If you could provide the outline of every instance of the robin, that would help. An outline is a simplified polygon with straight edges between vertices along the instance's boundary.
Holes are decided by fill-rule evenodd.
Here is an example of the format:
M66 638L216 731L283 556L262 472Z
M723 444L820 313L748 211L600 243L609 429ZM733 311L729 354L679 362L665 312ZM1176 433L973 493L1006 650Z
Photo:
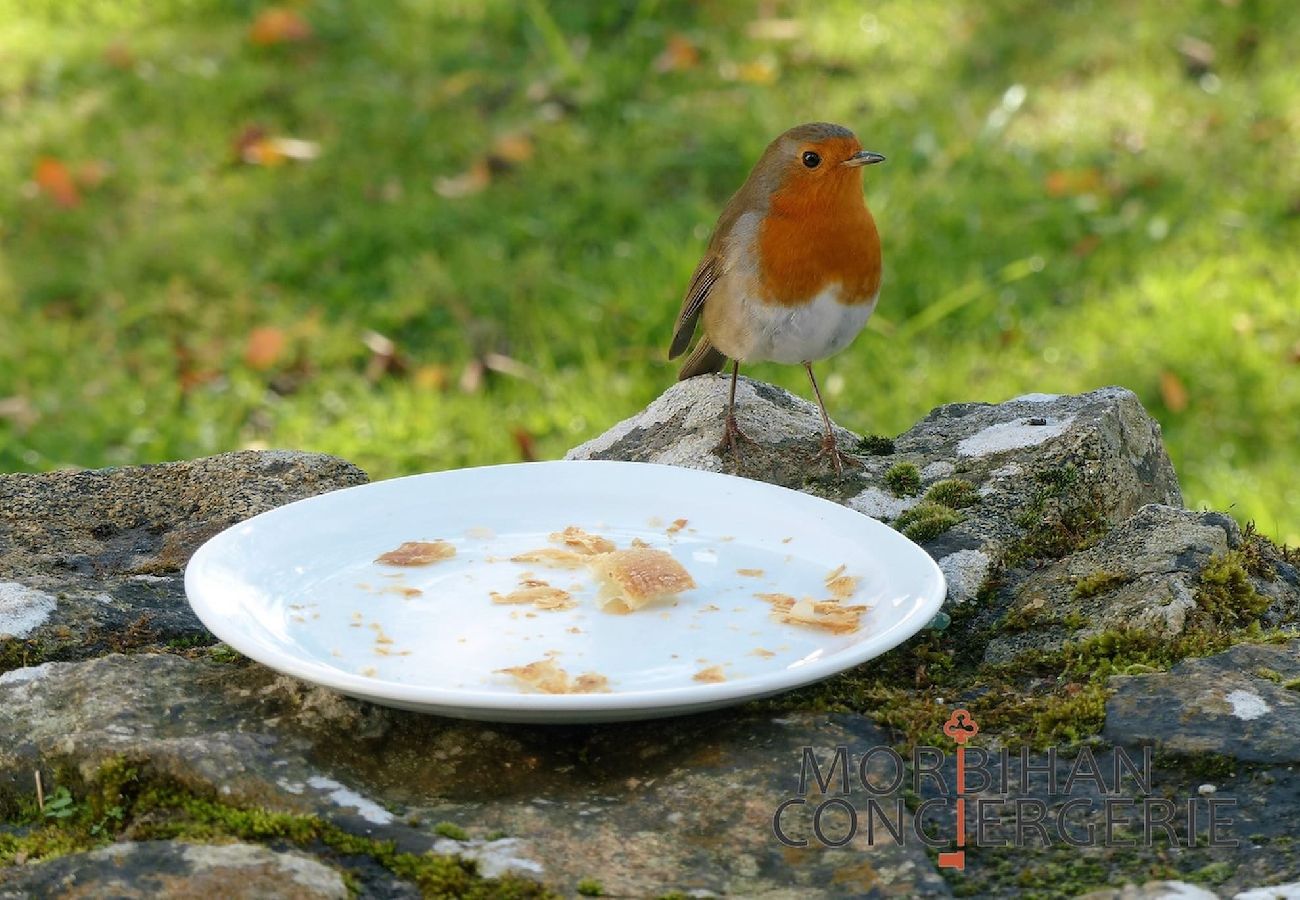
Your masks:
M668 358L676 358L685 352L701 319L704 332L682 366L678 380L720 371L732 359L731 385L723 436L717 449L740 457L739 440L752 441L739 430L734 416L735 392L740 362L770 361L805 366L823 418L825 434L817 460L827 456L838 475L848 459L839 449L811 365L846 348L863 328L875 307L881 279L881 248L877 229L863 197L861 167L884 161L882 154L865 150L851 130L837 124L810 123L787 130L769 145L741 188L726 205L688 286L675 327Z

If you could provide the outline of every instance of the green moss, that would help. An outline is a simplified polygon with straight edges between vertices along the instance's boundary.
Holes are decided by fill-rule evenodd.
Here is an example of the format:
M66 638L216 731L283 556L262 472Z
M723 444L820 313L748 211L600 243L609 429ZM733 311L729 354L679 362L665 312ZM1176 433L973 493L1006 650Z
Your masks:
M1277 671L1268 667L1261 666L1255 668L1251 673L1257 677L1280 684L1283 682L1283 676Z
M1290 690L1300 691L1300 677L1283 682L1283 687Z
M895 445L893 439L879 435L870 435L862 437L858 443L858 449L864 453L877 456L887 456L895 453Z
M894 495L899 497L916 495L919 491L921 483L920 473L915 464L908 462L900 462L891 466L884 474L884 482Z
M1231 550L1211 557L1200 572L1195 596L1198 605L1213 623L1226 627L1238 627L1256 619L1270 604L1269 598L1257 592L1250 580L1244 554L1239 550Z
M591 878L584 878L577 883L576 889L578 894L584 896L598 897L604 895L603 887L599 881Z
M433 829L436 834L458 841L464 841L468 840L468 836L464 829L452 822L443 821L436 824Z
M1025 534L1007 549L1002 562L1009 567L1015 567L1031 561L1057 559L1092 545L1104 534L1107 525L1103 505L1098 495L1082 486L1077 468L1071 464L1059 468L1037 473L1035 477L1036 487L1029 502L1014 518L1015 523L1025 530Z
M1236 867L1233 863L1225 861L1215 861L1184 875L1185 880L1196 883L1219 884L1227 880L1234 874Z
M1001 622L1001 628L1006 631L1013 632L1023 631L1033 627L1046 624L1047 615L1046 606L1041 603L1026 602L1009 610Z
M980 499L974 485L965 479L948 479L939 481L932 485L926 493L924 499L956 509L962 509L976 504Z
M923 500L915 506L901 513L895 521L894 526L910 539L919 542L931 540L962 520L962 515L949 507L929 501Z
M1121 574L1104 570L1100 570L1081 577L1075 583L1073 593L1074 599L1083 599L1108 592L1126 582L1127 578Z
M352 834L319 817L232 805L188 791L166 777L145 777L141 763L124 757L107 760L89 779L83 779L75 768L58 771L55 781L74 796L69 817L43 823L28 810L27 817L36 824L21 834L0 833L0 866L12 865L20 854L29 862L83 850L109 842L128 830L133 840L182 839L201 841L238 839L243 841L288 842L319 854L321 845L338 857L365 856L400 877L416 883L425 897L519 900L554 896L534 882L512 877L489 879L480 876L473 862L455 857L397 851L395 843Z

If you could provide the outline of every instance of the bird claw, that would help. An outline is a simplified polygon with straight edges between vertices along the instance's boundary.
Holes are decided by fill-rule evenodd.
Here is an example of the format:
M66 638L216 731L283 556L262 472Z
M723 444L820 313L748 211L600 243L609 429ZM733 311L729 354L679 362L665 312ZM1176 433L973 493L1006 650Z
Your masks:
M743 442L755 447L759 446L757 442L741 431L733 415L728 414L724 423L723 436L714 449L715 453L719 455L730 452L736 464L740 463L742 455L739 445Z
M836 476L842 476L846 465L860 467L866 465L862 461L841 451L838 446L833 434L828 434L823 437L820 449L814 457L814 462L819 462L828 457Z

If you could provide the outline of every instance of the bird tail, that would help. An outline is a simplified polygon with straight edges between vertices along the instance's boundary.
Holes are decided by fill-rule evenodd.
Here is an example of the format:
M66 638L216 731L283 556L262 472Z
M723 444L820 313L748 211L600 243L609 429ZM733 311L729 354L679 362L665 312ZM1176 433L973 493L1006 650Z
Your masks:
M678 375L678 380L684 380L699 375L720 372L726 364L728 358L711 344L707 337L701 337L690 355L685 361Z

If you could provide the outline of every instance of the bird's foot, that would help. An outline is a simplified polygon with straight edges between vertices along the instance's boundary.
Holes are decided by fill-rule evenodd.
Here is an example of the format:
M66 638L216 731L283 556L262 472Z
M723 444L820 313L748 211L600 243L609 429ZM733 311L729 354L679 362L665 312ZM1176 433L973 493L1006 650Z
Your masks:
M824 459L828 459L837 477L842 475L846 466L862 467L865 465L861 460L847 454L839 449L833 434L828 433L823 437L820 450L814 457L814 462L820 462Z
M714 448L714 452L720 456L728 452L732 455L734 462L738 465L742 457L740 447L743 442L753 447L758 447L757 442L744 433L739 427L733 415L728 414L725 420L722 438Z

